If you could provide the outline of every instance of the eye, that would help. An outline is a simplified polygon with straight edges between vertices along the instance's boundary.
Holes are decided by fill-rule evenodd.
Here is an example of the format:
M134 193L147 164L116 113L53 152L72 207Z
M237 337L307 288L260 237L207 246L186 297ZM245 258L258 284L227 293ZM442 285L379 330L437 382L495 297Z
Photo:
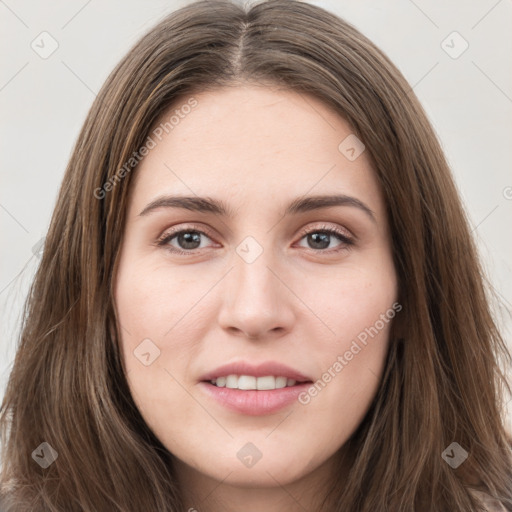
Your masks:
M354 243L352 239L346 235L346 233L340 229L326 226L319 228L305 230L301 232L301 240L305 238L311 249L315 251L328 252L336 252L349 249ZM337 247L331 249L333 250L326 251L323 249L327 249L331 243L333 236L340 242Z
M211 236L208 231L192 226L182 229L177 229L165 232L155 243L159 246L163 246L171 252L184 255L194 254L195 251L206 247L202 243L202 236L211 240ZM301 239L307 238L308 248L316 252L325 252L329 253L347 250L355 243L343 230L337 228L325 226L319 228L304 230L300 233ZM327 250L331 244L333 237L338 240L339 244L334 248Z
M200 229L196 229L195 227L191 227L183 229L168 231L157 240L157 246L165 246L172 252L183 254L189 254L198 249L204 248L201 244L201 237L210 238L209 234Z

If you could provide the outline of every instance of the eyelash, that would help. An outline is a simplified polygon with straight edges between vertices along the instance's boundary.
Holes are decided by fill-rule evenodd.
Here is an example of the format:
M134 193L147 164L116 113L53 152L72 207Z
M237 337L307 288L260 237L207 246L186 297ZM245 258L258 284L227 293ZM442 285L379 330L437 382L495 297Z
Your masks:
M321 249L312 249L308 248L309 250L317 253L322 252L330 254L348 250L354 245L354 241L348 237L340 230L336 228L325 226L319 228L309 229L305 229L300 232L300 240L306 236L313 233L321 233L336 236L342 244L339 248L327 250ZM212 237L208 231L203 228L200 229L194 226L191 226L187 228L164 233L156 242L156 246L166 246L173 239L177 236L183 233L188 233L192 232L201 234L211 239ZM172 253L184 255L190 255L201 249L195 249L186 251L169 246L165 248Z

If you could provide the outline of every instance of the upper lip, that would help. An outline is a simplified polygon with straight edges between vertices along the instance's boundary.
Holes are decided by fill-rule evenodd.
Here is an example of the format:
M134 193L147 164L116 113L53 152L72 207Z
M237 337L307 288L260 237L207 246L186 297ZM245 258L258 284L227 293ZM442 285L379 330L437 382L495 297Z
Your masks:
M199 377L201 381L210 381L219 377L231 375L246 375L258 377L269 376L280 376L292 379L298 382L308 382L312 380L309 377L296 370L281 363L273 361L264 362L256 365L243 361L239 361L223 365Z

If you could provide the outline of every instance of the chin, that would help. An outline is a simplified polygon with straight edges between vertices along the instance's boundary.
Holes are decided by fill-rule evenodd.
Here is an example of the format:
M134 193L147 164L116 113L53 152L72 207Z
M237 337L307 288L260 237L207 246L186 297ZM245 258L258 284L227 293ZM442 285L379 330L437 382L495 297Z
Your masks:
M238 464L226 467L226 471L222 473L216 472L212 477L227 484L238 487L255 488L275 487L277 485L287 485L301 478L302 474L298 472L283 471L281 463L275 462L276 463L269 462L264 466L260 466L262 460L257 465L251 468L240 467ZM230 473L228 477L225 476Z

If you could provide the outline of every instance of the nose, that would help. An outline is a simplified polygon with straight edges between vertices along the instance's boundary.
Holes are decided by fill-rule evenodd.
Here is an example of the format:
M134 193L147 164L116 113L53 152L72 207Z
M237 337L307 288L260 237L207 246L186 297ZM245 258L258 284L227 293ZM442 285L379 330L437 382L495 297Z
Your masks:
M235 267L226 277L224 300L219 315L219 324L231 334L254 339L276 338L284 335L290 331L296 320L293 308L293 294L286 285L286 278L271 259L265 250L255 262L248 263L241 259L235 262Z

